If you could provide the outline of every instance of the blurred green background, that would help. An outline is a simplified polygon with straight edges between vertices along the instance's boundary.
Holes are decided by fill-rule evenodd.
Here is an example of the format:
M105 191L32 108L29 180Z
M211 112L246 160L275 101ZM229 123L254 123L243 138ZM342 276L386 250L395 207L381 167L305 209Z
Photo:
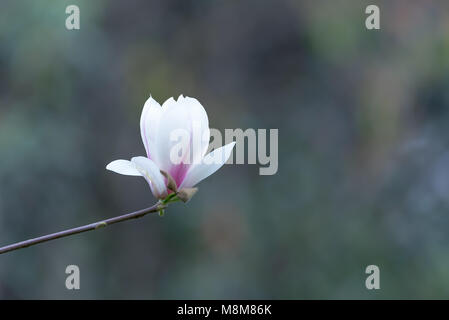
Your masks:
M357 0L295 1L217 1L195 0L171 1L96 1L4 0L0 5L0 246L147 207L155 201L144 179L121 176L104 170L111 160L145 154L139 131L139 118L144 102L151 93L158 101L182 94L198 98L208 112L211 128L279 128L279 172L274 176L259 176L259 165L228 165L200 184L200 191L188 205L174 204L163 218L152 216L0 256L0 298L53 299L88 298L123 299L237 299L448 298L449 292L449 2L445 1L361 1ZM81 267L81 290L71 292L65 288L65 267L71 263ZM365 27L365 7L377 3L381 11L381 31L368 31ZM71 31L65 29L65 7L76 3L81 11L81 30ZM380 291L365 289L365 268L372 263L380 266Z

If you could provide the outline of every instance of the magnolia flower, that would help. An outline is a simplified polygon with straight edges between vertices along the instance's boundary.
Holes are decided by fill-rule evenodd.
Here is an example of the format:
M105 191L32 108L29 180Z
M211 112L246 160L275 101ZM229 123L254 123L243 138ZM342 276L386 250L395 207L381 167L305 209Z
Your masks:
M160 199L166 198L171 191L167 187L173 180L177 189L191 188L218 170L228 159L236 142L230 143L213 151L206 155L210 138L210 133L207 113L197 99L181 96L176 100L171 98L164 102L162 106L150 96L144 105L140 121L141 136L146 152L146 157L142 156L134 157L130 160L116 160L108 164L106 169L125 175L144 177L148 183L154 196Z

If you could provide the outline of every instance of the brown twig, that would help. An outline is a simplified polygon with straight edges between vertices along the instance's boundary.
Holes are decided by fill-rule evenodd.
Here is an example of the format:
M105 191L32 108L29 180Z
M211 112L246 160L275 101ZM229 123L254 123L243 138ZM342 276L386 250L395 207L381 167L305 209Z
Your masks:
M165 208L166 206L160 203L156 203L156 204L150 207L126 214L101 221L86 225L39 237L23 241L6 246L0 248L0 254L34 245L56 239L76 234L98 229L113 224L125 221L127 220L140 218L144 216L149 213L158 212Z

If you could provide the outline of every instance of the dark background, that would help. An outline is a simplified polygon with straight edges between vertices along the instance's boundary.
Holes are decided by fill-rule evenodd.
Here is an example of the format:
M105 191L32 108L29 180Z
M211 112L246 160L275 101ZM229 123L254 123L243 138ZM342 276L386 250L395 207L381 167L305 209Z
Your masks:
M188 205L173 204L163 218L153 216L29 248L0 256L0 298L42 298L235 299L448 298L449 289L449 5L448 1L291 1L186 1L17 1L7 0L0 3L0 246L140 209L155 202L144 179L116 175L104 169L111 160L145 154L139 131L139 119L143 104L150 94L159 101L182 94L198 98L208 112L211 128L279 128L279 172L274 176L259 176L259 165L227 165L199 185L200 191ZM71 292L65 288L65 267L71 263L81 267L81 290ZM369 31L365 28L365 7L377 3L381 11L381 30ZM69 31L65 28L65 8L72 3L80 6L81 30ZM380 266L381 290L370 291L365 288L365 268L372 263Z

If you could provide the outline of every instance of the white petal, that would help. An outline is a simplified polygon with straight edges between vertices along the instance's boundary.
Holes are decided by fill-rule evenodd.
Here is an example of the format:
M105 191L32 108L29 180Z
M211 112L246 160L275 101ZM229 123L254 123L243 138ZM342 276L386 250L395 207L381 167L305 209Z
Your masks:
M232 142L228 144L213 151L204 157L203 162L199 164L193 165L187 173L184 180L179 188L186 187L192 187L201 181L217 171L227 161L231 154L234 146L236 142Z
M174 149L181 150L184 157L180 157L183 163L190 164L198 163L203 157L207 150L209 144L210 134L207 113L199 102L195 98L185 97L181 95L176 102L173 98L168 99L162 106L162 114L159 124L159 130L157 136L157 153L161 156L156 161L160 168L168 172L174 167L179 165L180 161L175 161L170 157L171 153Z
M171 108L177 105L177 104L176 100L172 99L174 98L172 97L168 99L163 103L162 108L164 110L170 109Z
M159 124L160 118L162 113L162 109L159 103L151 97L145 102L142 112L140 122L141 137L147 153L147 157L156 160L158 156L156 147L157 135Z
M135 165L130 161L126 160L116 160L109 163L106 167L106 169L120 174L132 176L141 176L140 172L136 169Z
M159 156L156 162L160 169L169 172L175 166L179 165L179 162L174 161L171 157L172 150L176 147L181 150L183 155L187 156L190 151L191 129L192 131L189 110L181 103L177 103L173 98L169 98L163 105L157 137L157 152Z
M199 158L203 157L207 151L209 143L210 137L209 123L207 114L205 110L198 100L194 98L188 97L184 97L183 103L189 108L189 112L192 123L192 127L197 126L199 130L200 137L198 141L200 148L199 153ZM194 160L195 159L199 160L195 154Z
M131 159L131 162L134 163L136 168L140 173L147 181L149 184L153 194L155 197L160 199L166 197L168 193L165 184L165 180L156 164L151 160L145 157L135 157Z

